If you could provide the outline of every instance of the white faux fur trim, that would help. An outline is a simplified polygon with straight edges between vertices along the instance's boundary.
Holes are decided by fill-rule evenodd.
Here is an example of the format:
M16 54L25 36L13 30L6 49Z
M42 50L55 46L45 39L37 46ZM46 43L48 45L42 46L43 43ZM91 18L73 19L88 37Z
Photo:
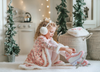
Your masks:
M69 48L69 46L64 46L67 48Z
M58 64L54 64L51 66L66 66L67 64L66 63L62 61L63 62L61 62Z
M48 49L45 48L45 51L47 55L47 57L49 64L47 67L51 67L51 63L52 65L51 61L50 56Z
M70 48L68 47L70 46L64 46L63 44L59 43L57 49L55 50L58 55L60 53L59 49L62 47Z
M37 69L46 69L50 67L51 67L51 61L48 49L45 48L45 49L46 50L42 49L42 56L44 60L44 65L42 66L38 66L38 65L26 62L23 63L28 64L32 65L33 66L27 67L24 65L19 65L19 68L28 70ZM47 64L46 56L45 55L45 51L47 55L47 57L49 64L47 67L45 67Z
M45 54L44 49L42 49L42 56L44 60L44 65L43 66L45 67L47 63L46 57Z
M60 53L59 50L62 46L63 48L63 46L59 44L56 50L55 50L58 55Z
M38 66L38 65L25 62L27 64L33 65L29 67L27 67L23 64L24 65L19 65L19 68L28 70L37 69L47 69L49 67Z

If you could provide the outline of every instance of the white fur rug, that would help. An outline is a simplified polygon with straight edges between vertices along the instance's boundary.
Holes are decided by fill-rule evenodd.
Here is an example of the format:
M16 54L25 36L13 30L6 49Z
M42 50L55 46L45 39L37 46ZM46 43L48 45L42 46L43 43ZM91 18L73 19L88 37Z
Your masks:
M22 62L16 62L12 63L4 62L0 62L0 72L56 72L54 71L59 72L100 72L100 61L90 61L91 65L87 67L80 67L77 69L76 70L75 66L68 66L70 65L64 66L53 66L49 69L37 70L22 70L18 68L19 64L22 64Z
M23 70L18 68L18 66L24 62L25 58L26 57L19 57L21 58L16 58L16 61L11 63L9 62L0 62L0 72L100 72L100 61L89 60L89 61L91 65L83 67L79 67L77 70L75 66L70 66L68 63L67 66L52 66L52 67L48 69L38 70Z

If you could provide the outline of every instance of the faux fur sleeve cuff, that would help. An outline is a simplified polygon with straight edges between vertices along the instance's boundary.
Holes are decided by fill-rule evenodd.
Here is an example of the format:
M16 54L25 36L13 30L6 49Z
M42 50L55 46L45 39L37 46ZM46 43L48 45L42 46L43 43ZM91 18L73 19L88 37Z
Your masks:
M58 46L55 51L56 51L57 55L58 54L60 53L59 49L62 47L69 48L69 46L64 46L64 45L59 43Z
M58 55L60 51L58 50L62 47L64 47L64 45L59 43L57 49L56 47L56 52Z
M64 46L67 48L69 48L69 46Z
M63 46L62 45L58 45L58 46L55 51L56 51L57 55L58 54L60 53L59 49Z

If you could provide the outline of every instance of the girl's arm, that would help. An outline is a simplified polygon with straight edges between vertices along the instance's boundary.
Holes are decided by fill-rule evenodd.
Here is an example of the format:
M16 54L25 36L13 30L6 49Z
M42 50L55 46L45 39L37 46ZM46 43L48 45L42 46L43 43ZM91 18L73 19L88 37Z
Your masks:
M61 51L65 51L69 53L71 55L73 51L69 48L63 47L62 47L58 50Z
M40 36L38 39L39 42L41 42L41 46L44 48L47 48L52 50L56 52L57 53L59 53L59 49L63 46L61 45L48 43L46 38L44 36Z
M53 40L53 37L51 41L52 44L55 44L62 47L58 50L61 51L65 51L69 53L69 54L73 54L72 53L71 47L70 49L69 46L64 46L63 44L59 43L57 43L57 42Z

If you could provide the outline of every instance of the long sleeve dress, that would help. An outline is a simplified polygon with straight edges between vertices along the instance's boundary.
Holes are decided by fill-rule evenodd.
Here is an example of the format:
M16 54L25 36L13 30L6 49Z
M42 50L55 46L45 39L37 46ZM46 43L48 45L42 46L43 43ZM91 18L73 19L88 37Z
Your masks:
M53 39L52 37L52 39L48 39L44 36L40 35L42 36L40 36L35 40L35 44L34 44L33 48L28 55L24 63L25 64L18 66L21 68L27 69L42 68L49 68L52 64L56 62L60 59L59 55L60 53L59 49L64 46L61 44L56 43Z

